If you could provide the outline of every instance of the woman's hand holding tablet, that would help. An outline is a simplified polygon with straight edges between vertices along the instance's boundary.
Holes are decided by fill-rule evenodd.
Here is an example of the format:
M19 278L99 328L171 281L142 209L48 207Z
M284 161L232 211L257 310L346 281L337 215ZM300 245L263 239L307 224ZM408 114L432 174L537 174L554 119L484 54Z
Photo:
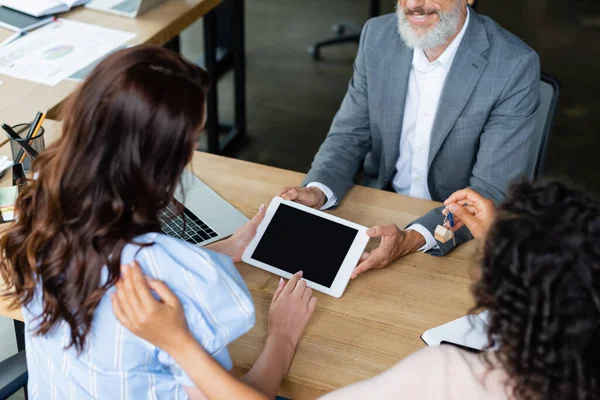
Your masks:
M303 271L303 276L309 287L335 297L341 297L354 269L357 265L370 238L366 233L367 228L332 215L292 202L275 197L267 209L265 217L257 229L257 233L246 249L242 257L244 262L288 279L296 272Z

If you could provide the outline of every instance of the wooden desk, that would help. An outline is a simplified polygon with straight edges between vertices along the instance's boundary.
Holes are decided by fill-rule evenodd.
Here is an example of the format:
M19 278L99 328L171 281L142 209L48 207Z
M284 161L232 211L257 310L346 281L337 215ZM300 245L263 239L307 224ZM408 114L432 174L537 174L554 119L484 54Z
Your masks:
M145 44L163 45L190 25L220 4L223 0L171 0L135 19L126 18L80 7L60 16L68 19L126 31L136 34L135 38L129 42L134 45ZM5 119L12 124L29 121L34 117L36 111L49 110L49 118L55 118L60 104L77 88L78 82L66 80L53 87L0 75L2 98L0 102L0 119ZM12 32L0 27L0 42L7 38Z
M470 268L475 265L478 244L471 242L459 248L442 259L423 254L416 254L403 258L384 270L370 271L350 283L342 298L337 299L318 293L319 303L312 320L299 346L288 376L280 394L295 399L312 399L331 390L371 377L386 370L411 353L423 347L420 335L426 330L465 315L473 303L469 288L472 281ZM249 217L253 215L261 204L268 205L273 196L285 185L300 184L305 175L232 159L197 153L192 162L193 172L225 198ZM402 227L439 204L363 187L354 187L333 214L367 226L394 222ZM256 327L231 345L230 350L236 366L242 371L248 370L257 358L266 339L268 309L279 278L256 268L241 263L238 268L252 294L256 308Z
M472 281L470 267L474 266L477 255L477 244L472 242L462 246L443 259L421 254L414 254L398 261L384 270L370 271L351 282L342 298L337 299L315 292L319 300L318 306L299 347L281 393L296 400L311 399L331 390L371 377L387 369L408 355L424 346L419 336L426 330L464 315L473 304L469 289ZM303 174L197 152L191 165L193 172L227 200L249 217L253 216L261 204L267 205L282 186L300 184ZM403 226L439 204L363 187L354 187L333 214L367 226L392 222ZM248 370L254 363L263 347L266 338L268 309L279 278L269 273L241 263L238 268L250 290L256 307L256 328L229 346L238 373ZM44 125L48 133L48 142L58 135L56 122L47 121Z

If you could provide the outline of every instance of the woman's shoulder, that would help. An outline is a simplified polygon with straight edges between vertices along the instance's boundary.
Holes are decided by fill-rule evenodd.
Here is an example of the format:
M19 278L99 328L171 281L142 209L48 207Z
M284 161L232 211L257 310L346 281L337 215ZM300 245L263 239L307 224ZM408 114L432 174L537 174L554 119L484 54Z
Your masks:
M448 398L476 399L480 398L497 399L504 399L508 398L506 389L507 375L498 363L493 353L473 353L448 344L439 346L431 346L414 353L398 364L395 368L396 375L409 376L414 373L411 381L421 383L416 385L421 387L424 392L440 390L447 391Z
M197 272L212 273L214 269L218 268L230 270L234 265L229 257L189 243L179 239L160 233L152 232L136 237L133 242L127 245L123 250L121 257L121 263L129 263L135 260L139 263L146 261L154 278L159 279L166 279L161 272L167 272L173 270L173 266L179 266L185 269L197 270Z
M145 275L164 281L175 293L183 304L188 324L194 333L202 337L202 343L209 353L221 348L228 343L251 329L255 320L254 307L251 295L241 276L228 256L205 249L159 233L148 233L135 239L135 244L128 245L123 251L121 259L122 263L130 263L135 260L140 266Z

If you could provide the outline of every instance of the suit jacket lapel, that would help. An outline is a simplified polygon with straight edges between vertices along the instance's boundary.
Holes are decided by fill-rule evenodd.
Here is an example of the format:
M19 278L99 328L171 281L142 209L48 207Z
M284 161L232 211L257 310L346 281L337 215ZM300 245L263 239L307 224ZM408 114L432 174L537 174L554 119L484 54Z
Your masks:
M431 135L428 167L430 167L437 153L471 97L474 90L481 77L488 62L482 55L490 46L486 30L480 16L471 10L469 25L457 52L444 85Z
M402 129L406 99L406 95L408 91L408 85L413 56L413 51L408 49L398 34L396 34L395 39L389 49L389 62L382 63L382 68L390 69L384 73L390 78L387 83L388 87L384 90L383 103L388 115L385 119L385 125L382 132L391 133L383 135L385 169L385 176L389 178L393 173L399 157L400 149L400 138Z

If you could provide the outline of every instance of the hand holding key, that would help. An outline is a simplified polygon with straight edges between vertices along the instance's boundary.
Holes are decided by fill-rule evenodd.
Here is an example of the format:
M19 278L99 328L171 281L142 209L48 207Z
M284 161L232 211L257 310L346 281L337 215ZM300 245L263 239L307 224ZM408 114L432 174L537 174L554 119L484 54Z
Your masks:
M466 225L476 239L482 239L495 217L496 211L495 205L492 200L487 199L471 189L464 189L456 192L449 197L444 203L446 206L445 215L451 214L454 222L454 226L450 226L449 221L446 227L452 231L455 231Z

